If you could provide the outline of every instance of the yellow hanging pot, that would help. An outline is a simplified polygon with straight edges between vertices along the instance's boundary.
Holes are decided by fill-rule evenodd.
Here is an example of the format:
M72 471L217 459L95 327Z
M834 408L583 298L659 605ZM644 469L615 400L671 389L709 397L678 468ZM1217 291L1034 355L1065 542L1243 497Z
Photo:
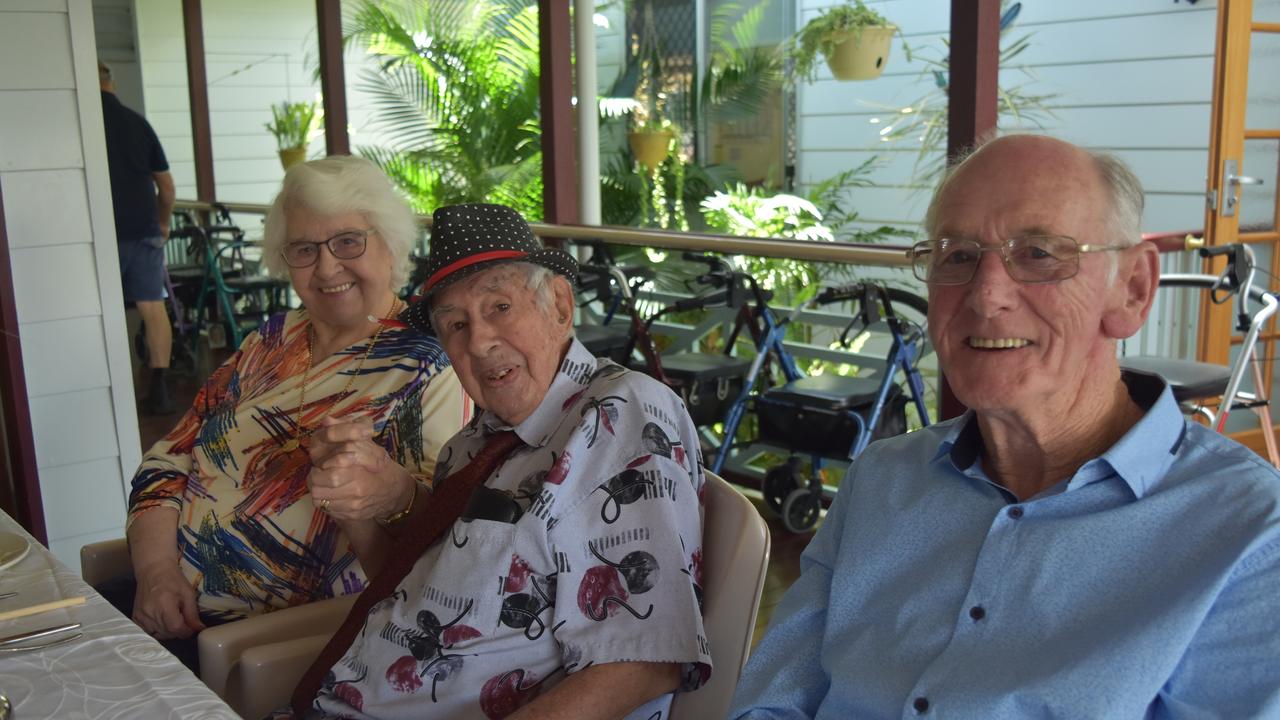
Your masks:
M659 131L633 131L628 133L628 141L633 155L640 164L653 174L661 163L667 158L673 133L669 130L661 130Z
M287 171L290 167L306 160L307 146L303 146L283 149L278 150L278 152L282 166Z
M874 79L880 76L888 59L892 38L897 28L891 26L870 26L861 28L860 32L854 30L844 31L844 40L838 40L834 51L825 58L834 78L841 80L863 80Z

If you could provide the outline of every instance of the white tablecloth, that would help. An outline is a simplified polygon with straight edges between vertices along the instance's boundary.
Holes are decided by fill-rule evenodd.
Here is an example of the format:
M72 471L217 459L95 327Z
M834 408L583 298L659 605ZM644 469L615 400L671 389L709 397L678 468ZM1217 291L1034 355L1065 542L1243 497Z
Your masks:
M237 715L175 658L103 599L5 514L0 511L0 530L21 534L33 543L31 551L21 562L0 571L0 592L19 591L19 596L0 601L0 612L83 594L88 599L84 605L0 622L0 637L72 622L82 622L83 638L68 644L40 651L0 654L0 689L12 703L14 720L59 719L157 720L238 719Z

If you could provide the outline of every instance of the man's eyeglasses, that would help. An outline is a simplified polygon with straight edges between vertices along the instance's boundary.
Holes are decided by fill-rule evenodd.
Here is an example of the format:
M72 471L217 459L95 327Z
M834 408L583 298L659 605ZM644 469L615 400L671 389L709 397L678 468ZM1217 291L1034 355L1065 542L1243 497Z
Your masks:
M963 285L973 281L984 252L998 252L1010 277L1022 283L1033 284L1056 283L1074 276L1079 272L1080 254L1085 253L1127 249L1126 245L1082 245L1071 237L1050 235L1030 235L1010 238L998 245L985 246L972 239L955 240L947 238L916 243L907 253L916 277L931 285Z
M374 230L349 230L338 234L324 241L295 241L286 244L281 252L286 263L292 268L302 268L312 266L319 260L320 246L327 246L331 254L337 259L353 259L361 256L366 251L368 235Z

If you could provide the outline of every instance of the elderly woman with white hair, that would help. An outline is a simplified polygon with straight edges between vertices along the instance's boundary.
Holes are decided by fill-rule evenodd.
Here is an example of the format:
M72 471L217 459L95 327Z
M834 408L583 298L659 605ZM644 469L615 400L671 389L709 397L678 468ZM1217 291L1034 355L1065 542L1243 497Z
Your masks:
M293 167L267 216L263 248L267 268L288 278L305 307L272 317L210 377L178 425L148 451L132 482L127 531L137 588L114 588L118 606L193 667L196 663L194 636L205 626L335 596L359 592L376 569L362 569L357 556L363 544L375 542L414 507L419 483L429 481L440 448L467 420L471 405L436 338L393 320L404 308L395 291L406 283L417 227L414 215L379 168L360 157L334 156Z

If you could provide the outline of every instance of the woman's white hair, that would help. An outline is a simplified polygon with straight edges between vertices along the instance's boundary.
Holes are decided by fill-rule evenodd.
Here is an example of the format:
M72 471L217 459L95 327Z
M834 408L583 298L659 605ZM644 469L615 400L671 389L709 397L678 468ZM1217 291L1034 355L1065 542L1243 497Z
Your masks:
M305 210L322 218L352 213L362 214L392 255L391 290L397 293L408 281L412 267L410 256L418 240L419 226L414 212L393 186L386 174L371 161L357 156L336 155L295 165L286 173L283 184L266 217L263 241L263 262L272 274L287 278L289 269L281 254L287 239L287 214L295 210Z

